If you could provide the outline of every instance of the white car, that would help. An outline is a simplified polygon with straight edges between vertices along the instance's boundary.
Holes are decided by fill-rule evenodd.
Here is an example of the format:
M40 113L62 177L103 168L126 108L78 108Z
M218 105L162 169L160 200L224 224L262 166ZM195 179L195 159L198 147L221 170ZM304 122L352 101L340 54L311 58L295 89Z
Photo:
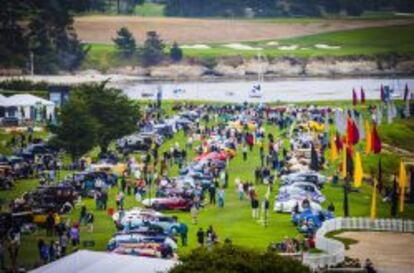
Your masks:
M318 203L322 203L326 200L325 196L321 193L317 186L311 183L307 182L295 182L295 183L279 188L279 196L283 193L289 194L291 196L301 196L310 200L314 201Z
M298 181L305 182L310 182L320 187L327 182L327 180L326 176L325 176L313 171L307 171L303 172L299 172L293 173L287 175L283 175L281 178L281 185L289 185L294 183Z
M302 207L302 203L306 198L304 199L298 196L287 196L289 197L280 198L276 198L275 202L274 203L274 212L283 213L291 213L294 209L297 204L299 205L299 212L301 212L305 209ZM310 206L313 211L321 211L322 207L317 203L312 201L309 201Z

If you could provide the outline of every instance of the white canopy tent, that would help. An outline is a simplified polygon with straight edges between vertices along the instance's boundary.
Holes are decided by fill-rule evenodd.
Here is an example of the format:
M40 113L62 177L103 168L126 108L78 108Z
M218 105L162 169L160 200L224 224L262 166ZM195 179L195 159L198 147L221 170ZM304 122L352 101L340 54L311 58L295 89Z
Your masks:
M33 109L36 109L38 112L43 111L43 107L47 108L46 109L46 113L47 117L54 116L55 104L48 100L29 94L19 94L8 97L0 97L0 107L4 107L6 109L5 114L6 118L12 116L22 119L26 118L27 119L34 119L33 114Z
M152 258L123 255L101 252L97 252L85 250L80 250L70 255L31 271L29 273L96 273L144 273L162 273L166 272L177 264L177 261Z

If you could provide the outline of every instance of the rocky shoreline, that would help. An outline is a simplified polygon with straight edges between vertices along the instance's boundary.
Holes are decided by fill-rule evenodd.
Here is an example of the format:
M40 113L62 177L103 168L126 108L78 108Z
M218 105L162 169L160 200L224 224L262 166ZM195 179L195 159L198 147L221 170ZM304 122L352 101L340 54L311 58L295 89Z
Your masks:
M106 73L113 74L118 74L132 76L138 76L156 80L178 80L183 81L190 80L217 79L219 80L256 78L260 70L263 73L265 78L298 77L346 77L377 76L410 76L414 75L414 58L388 59L362 58L314 58L308 59L284 58L269 60L260 62L256 59L251 59L245 60L238 57L221 58L212 67L199 62L184 62L173 64L166 64L147 68L136 66L134 67L130 66L110 69Z

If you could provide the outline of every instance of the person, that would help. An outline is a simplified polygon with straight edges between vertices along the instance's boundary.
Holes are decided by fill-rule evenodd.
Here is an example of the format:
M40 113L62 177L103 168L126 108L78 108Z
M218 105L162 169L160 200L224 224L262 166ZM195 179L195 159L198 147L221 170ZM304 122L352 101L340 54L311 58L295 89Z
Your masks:
M243 157L243 161L246 161L247 159L247 153L248 149L246 145L244 144L242 149Z
M46 219L46 235L49 236L53 236L55 224L55 220L53 215L52 212L49 212Z
M119 210L123 209L124 205L124 195L122 191L121 191L117 194L116 199L116 203L118 211Z
M215 204L216 202L216 189L214 184L211 184L209 187L209 194L210 204Z
M252 215L253 219L258 219L259 217L258 206L259 208L259 203L257 199L258 198L253 198L251 199Z
M182 245L183 246L187 246L188 238L188 227L185 223L181 222L179 228L180 234Z
M219 189L218 193L217 197L218 195L218 206L219 208L223 208L224 206L224 189L222 188L220 189Z
M66 252L68 244L68 240L69 240L67 235L65 234L63 234L63 235L59 237L60 252L60 256L63 257L66 255Z
M8 247L9 252L9 256L11 261L12 267L15 270L17 267L17 261L20 248L21 238L20 229L18 226L14 226L9 230L8 234L9 248Z
M243 183L241 183L240 179L237 178L238 184L236 181L236 183L238 190L239 196L239 200L243 200L244 198L244 187Z
M49 262L52 262L56 260L56 246L54 241L52 240L50 241L49 250Z
M86 222L86 220L87 210L85 205L84 204L81 208L79 220L79 223L82 224Z
M370 259L366 259L365 264L365 266L364 266L367 273L375 273L377 272L374 267L372 261Z
M76 222L75 224L73 224L71 229L70 230L70 234L72 245L73 247L77 247L80 243L80 235L79 226Z
M194 204L192 206L190 212L191 210L192 222L193 224L197 224L198 220L198 209L195 201Z
M204 245L204 237L205 235L203 229L200 227L197 233L197 238L198 246L201 247Z
M49 261L49 248L41 238L38 242L38 246L39 254L40 258L43 263L43 264L47 264Z
M333 203L331 202L328 207L327 210L330 212L335 212L335 207Z
M93 231L94 225L93 227L94 221L94 214L91 212L90 211L87 215L87 224L88 230L89 232L93 232Z
M266 196L263 202L263 208L264 212L263 210L264 224L266 228L268 224L268 220L269 210L270 204L268 196Z

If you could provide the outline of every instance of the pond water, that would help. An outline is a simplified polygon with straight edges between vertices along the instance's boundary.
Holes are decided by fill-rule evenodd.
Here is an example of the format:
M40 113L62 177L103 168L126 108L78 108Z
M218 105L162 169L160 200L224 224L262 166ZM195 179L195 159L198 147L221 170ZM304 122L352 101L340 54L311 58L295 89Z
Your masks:
M269 81L264 81L261 86L263 93L262 98L249 98L249 92L255 83L254 81L226 81L204 82L185 82L181 83L167 82L121 81L111 83L111 85L122 89L130 98L135 99L150 98L153 93L155 96L157 88L162 88L164 99L213 101L236 102L252 101L261 102L274 102L276 101L293 102L323 100L350 100L352 97L352 88L356 89L358 96L361 86L364 88L367 99L380 99L380 88L381 84L388 85L398 93L402 94L406 84L408 84L410 90L414 91L414 78L405 78L397 80L386 78L346 78L344 79L292 79ZM183 90L180 92L173 92L177 89Z

